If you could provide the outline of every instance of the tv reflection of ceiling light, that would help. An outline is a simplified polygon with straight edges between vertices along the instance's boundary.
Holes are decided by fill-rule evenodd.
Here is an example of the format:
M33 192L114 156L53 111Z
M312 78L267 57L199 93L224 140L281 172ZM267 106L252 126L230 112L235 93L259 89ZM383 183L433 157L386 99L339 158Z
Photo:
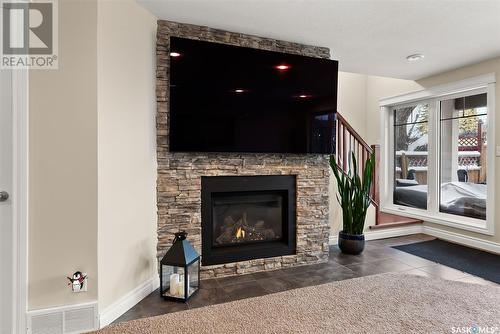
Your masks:
M235 89L234 92L237 93L243 93L246 91L243 89Z
M312 95L302 94L297 96L302 99L310 98L311 96Z
M181 54L177 52L171 52L170 55L172 57L177 57L181 56Z
M287 70L291 67L289 65L281 64L276 66L275 67L275 68L282 71Z

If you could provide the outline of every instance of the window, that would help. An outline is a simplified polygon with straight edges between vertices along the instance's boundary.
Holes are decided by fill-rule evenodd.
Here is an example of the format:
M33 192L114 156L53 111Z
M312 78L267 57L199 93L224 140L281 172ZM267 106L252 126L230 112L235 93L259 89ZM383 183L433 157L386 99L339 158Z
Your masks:
M394 112L394 191L393 200L395 204L423 209L427 209L427 167L428 133L428 118L429 104L424 104L420 103L396 108Z
M480 94L445 100L440 101L440 194L440 212L486 220L487 186L486 168L487 162L487 143L486 139L487 123L487 94Z
M494 108L495 80L494 75L487 75L452 84L382 100L381 105L383 128L381 146L380 175L380 194L382 211L421 219L427 221L487 234L493 234L494 218L494 172L495 155Z

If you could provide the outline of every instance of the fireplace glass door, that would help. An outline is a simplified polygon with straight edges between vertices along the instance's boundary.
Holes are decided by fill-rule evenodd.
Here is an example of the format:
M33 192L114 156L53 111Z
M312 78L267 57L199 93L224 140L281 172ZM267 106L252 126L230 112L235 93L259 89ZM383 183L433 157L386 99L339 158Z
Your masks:
M286 194L278 191L269 192L263 191L254 191L256 192L233 193L217 193L213 194L212 202L213 224L213 234L212 247L217 247L232 246L238 244L242 244L277 241L281 240L283 236L283 219L286 214L285 208Z

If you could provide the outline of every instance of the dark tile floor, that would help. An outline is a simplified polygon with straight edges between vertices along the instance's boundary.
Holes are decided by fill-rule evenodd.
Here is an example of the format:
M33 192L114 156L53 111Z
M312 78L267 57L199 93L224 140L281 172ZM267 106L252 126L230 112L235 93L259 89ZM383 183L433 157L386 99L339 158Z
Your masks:
M342 254L336 245L330 248L330 257L328 263L289 268L267 272L262 272L233 277L228 277L201 281L201 289L186 304L166 301L161 298L158 291L152 293L114 322L119 322L157 315L247 298L303 287L358 277L389 272L403 272L418 275L448 279L480 284L492 285L496 284L468 274L392 248L392 246L434 239L426 235L420 234L372 241L368 241L365 250L361 255L353 256Z

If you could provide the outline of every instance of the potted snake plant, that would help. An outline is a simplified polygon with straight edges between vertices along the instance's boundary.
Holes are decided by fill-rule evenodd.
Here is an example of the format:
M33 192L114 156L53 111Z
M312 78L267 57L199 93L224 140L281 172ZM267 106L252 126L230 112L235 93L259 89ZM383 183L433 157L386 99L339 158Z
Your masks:
M357 255L363 251L365 244L365 238L363 233L366 215L371 200L370 193L375 165L375 157L373 152L366 161L362 176L359 175L357 162L354 153L352 155L352 166L347 173L342 170L335 161L335 157L330 157L330 164L337 182L338 193L337 194L337 199L342 209L343 227L339 234L338 245L343 253Z

